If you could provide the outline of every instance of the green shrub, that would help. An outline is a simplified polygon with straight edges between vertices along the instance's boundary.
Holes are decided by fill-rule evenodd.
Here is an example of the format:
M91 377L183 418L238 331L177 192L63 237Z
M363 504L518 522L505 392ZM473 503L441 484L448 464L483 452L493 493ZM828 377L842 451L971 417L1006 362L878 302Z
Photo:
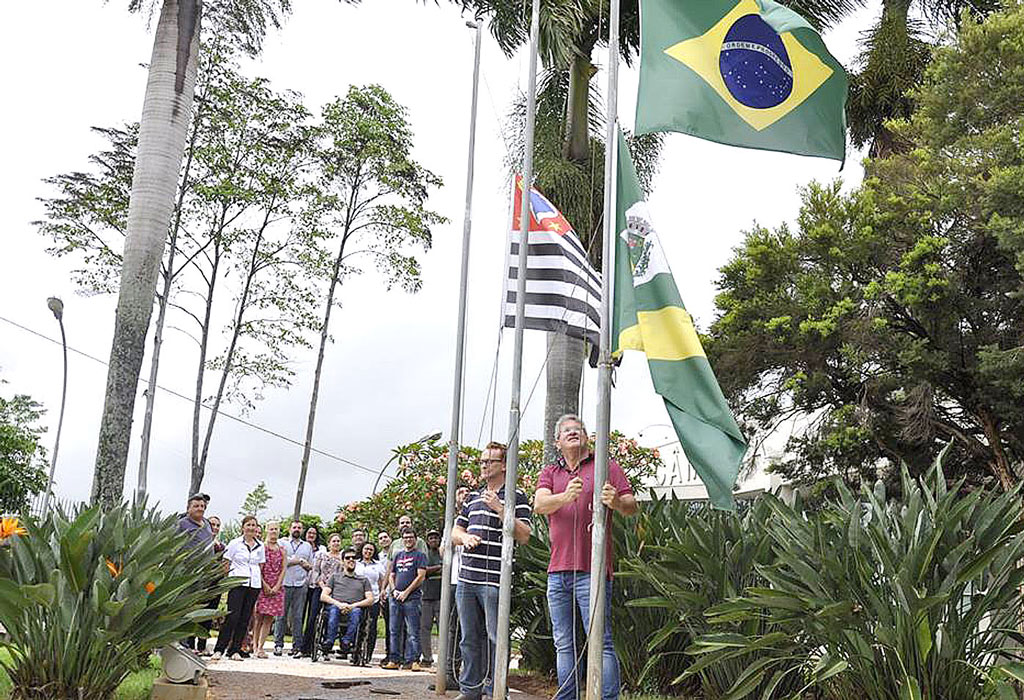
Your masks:
M13 684L11 697L17 700L106 700L129 673L155 649L200 631L197 622L213 617L217 612L201 609L212 594L230 587L220 564L211 555L187 546L187 536L176 531L176 516L164 517L146 506L119 506L106 511L80 504L69 514L58 508L43 520L26 522L27 534L11 536L0 549L0 621L9 633L2 645L10 655L0 659Z
M1004 493L962 491L963 480L948 488L939 459L927 477L914 481L904 468L900 498L887 502L884 486L863 487L859 498L837 483L838 496L815 514L768 497L764 500L773 512L764 524L772 548L772 562L756 566L765 583L750 587L739 597L711 608L707 616L713 625L768 625L758 632L705 634L692 648L708 669L742 660L747 667L735 677L729 698L744 698L765 683L771 686L756 697L782 697L779 683L796 679L830 697L875 700L957 699L1014 697L1008 679L1021 677L1024 667L1017 663L1021 623L1020 587L1024 579L1024 542L1019 489Z

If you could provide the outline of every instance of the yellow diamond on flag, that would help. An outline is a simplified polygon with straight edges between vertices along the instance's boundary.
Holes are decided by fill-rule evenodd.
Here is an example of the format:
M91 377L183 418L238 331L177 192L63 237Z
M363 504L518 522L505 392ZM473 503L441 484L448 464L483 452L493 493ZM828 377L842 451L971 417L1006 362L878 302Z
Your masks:
M785 116L812 95L832 74L833 70L817 56L809 51L788 31L777 33L762 19L761 8L756 0L741 0L705 34L671 45L663 52L693 70L723 99L736 114L756 130L761 131Z

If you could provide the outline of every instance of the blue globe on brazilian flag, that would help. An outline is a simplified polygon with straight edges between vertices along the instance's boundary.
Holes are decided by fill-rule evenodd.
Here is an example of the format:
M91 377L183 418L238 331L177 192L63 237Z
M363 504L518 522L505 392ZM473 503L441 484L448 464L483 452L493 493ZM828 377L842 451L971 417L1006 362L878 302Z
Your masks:
M845 160L845 106L848 82L845 70L828 51L819 34L801 16L771 0L641 0L641 59L636 132L676 131L727 144Z

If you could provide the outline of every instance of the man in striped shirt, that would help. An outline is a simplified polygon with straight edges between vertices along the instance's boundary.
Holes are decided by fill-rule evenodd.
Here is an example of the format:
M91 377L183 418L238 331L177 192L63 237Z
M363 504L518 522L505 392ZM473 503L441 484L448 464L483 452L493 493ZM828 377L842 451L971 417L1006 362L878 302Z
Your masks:
M452 539L454 545L463 547L456 597L460 626L462 630L461 645L463 663L460 679L460 694L456 700L475 700L492 695L501 564L502 530L506 501L504 489L506 446L500 443L490 442L481 455L481 480L486 483L481 489L468 495L453 528ZM517 489L514 496L515 510L514 541L525 545L531 534L531 508L525 494Z

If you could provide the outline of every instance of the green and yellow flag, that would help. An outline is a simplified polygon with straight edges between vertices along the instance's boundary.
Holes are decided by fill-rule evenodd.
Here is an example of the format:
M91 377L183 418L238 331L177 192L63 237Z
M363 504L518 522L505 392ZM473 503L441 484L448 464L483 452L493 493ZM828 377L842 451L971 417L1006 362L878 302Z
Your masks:
M723 395L704 352L691 318L685 309L649 215L628 147L620 131L617 180L615 277L613 308L613 355L617 356L624 350L639 350L646 353L655 389L663 398L671 420L687 458L701 477L714 507L733 510L732 490L746 449L746 443Z
M676 131L730 145L845 160L845 112L848 82L846 71L829 53L819 34L799 15L771 0L641 0L641 56L636 132Z

